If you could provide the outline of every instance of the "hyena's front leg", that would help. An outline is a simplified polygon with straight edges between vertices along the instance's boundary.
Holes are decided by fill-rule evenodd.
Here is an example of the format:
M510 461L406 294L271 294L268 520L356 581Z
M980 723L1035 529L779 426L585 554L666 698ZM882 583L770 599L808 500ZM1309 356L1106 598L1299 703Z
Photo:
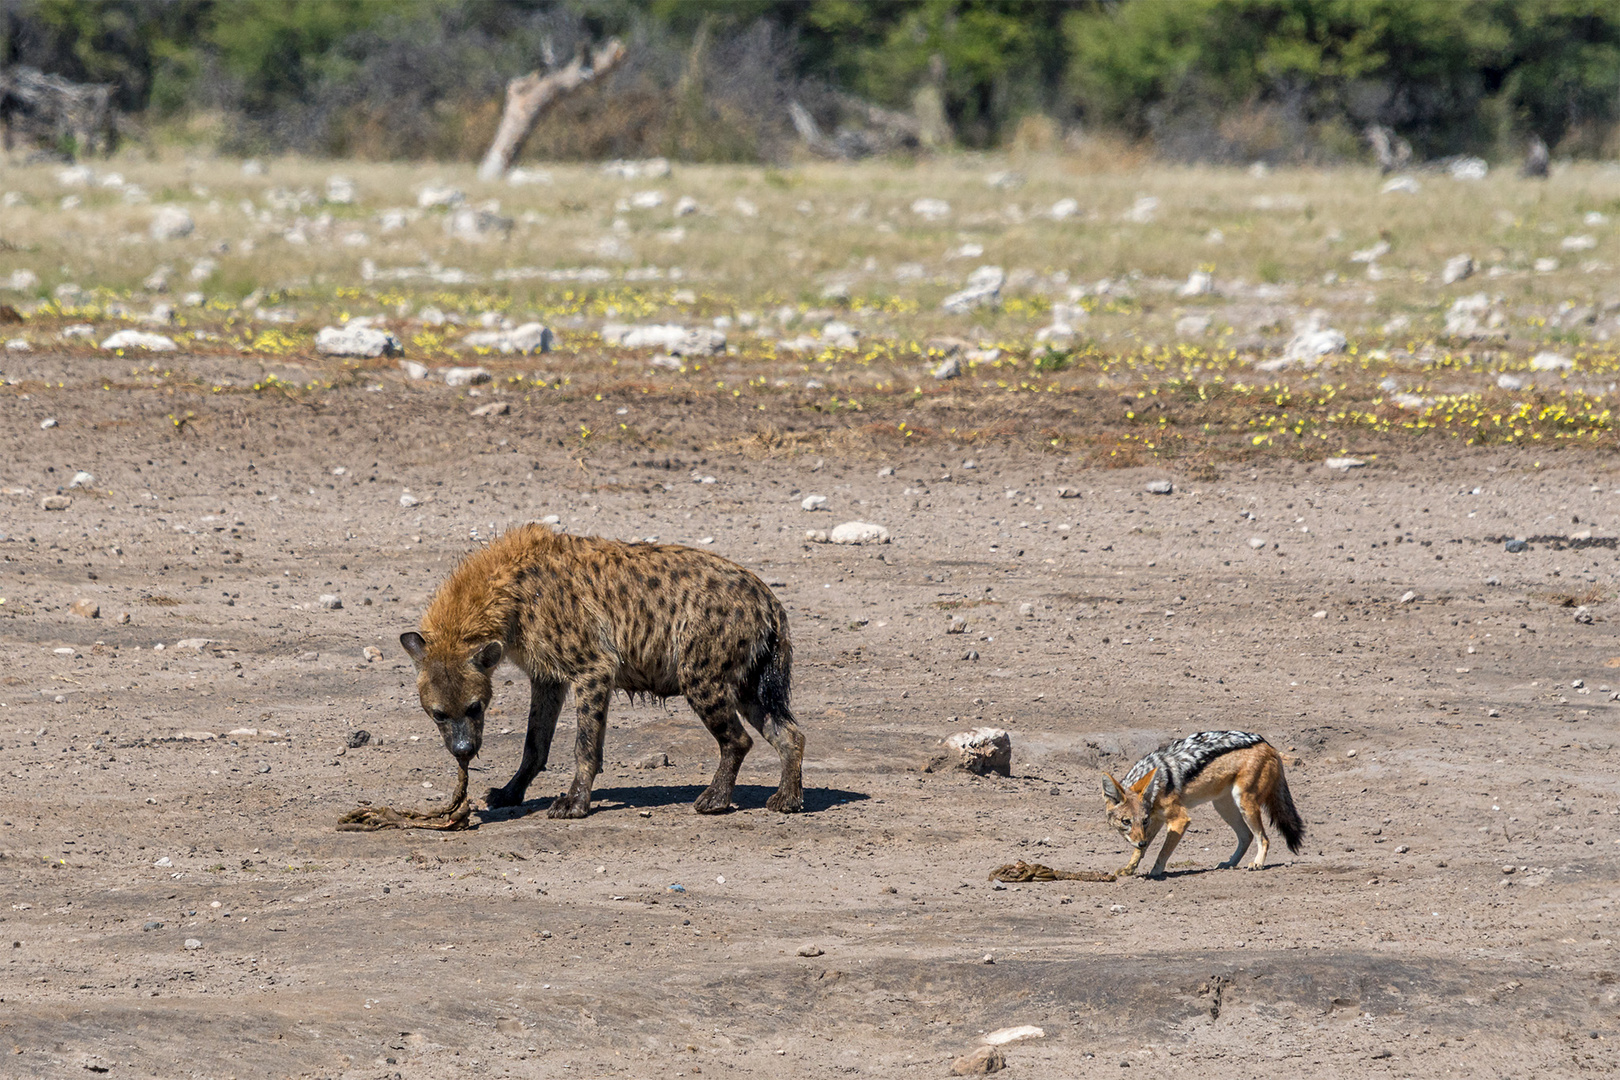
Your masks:
M588 813L592 785L602 765L607 708L611 697L613 682L612 674L604 672L587 676L575 684L574 689L578 711L576 745L576 771L569 790L555 800L548 809L547 816L551 818L583 818Z
M487 804L491 809L521 805L528 787L538 772L545 769L558 719L567 691L567 685L531 679L531 697L528 725L521 761L517 771L504 787L488 789Z

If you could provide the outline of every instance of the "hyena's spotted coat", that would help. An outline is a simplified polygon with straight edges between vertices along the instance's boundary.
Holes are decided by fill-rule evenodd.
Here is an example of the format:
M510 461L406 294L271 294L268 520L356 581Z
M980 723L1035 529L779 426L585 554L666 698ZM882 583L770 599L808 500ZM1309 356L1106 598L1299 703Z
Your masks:
M439 726L448 749L463 764L480 752L484 712L493 694L491 674L504 657L524 671L532 680L529 724L521 764L509 783L487 793L490 807L519 805L533 777L545 767L560 710L569 687L575 692L578 715L575 774L570 789L551 804L547 816L574 818L587 814L592 784L601 767L607 706L615 689L664 698L683 694L720 744L720 760L712 783L695 802L698 813L719 813L729 809L738 770L753 742L738 717L757 729L782 757L781 783L765 805L781 813L801 811L803 738L790 711L791 647L785 610L767 586L748 570L719 556L680 546L633 543L567 535L532 523L510 531L464 560L440 589L423 617L421 633L402 634L401 642L417 666L420 703Z

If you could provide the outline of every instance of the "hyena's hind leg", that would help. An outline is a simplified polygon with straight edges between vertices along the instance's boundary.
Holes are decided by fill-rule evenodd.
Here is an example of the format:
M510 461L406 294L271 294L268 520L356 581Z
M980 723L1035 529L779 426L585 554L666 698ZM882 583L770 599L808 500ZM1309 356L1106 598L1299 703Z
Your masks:
M1212 800L1212 805L1222 818L1233 830L1237 837L1237 847L1227 860L1219 864L1221 868L1233 868L1239 865L1250 845L1253 838L1253 833L1244 819L1230 792L1221 795Z
M734 692L717 681L689 689L686 695L689 703L716 739L719 746L720 757L712 783L695 801L694 808L698 813L711 814L725 813L730 811L732 795L742 761L752 746L752 740L738 719L738 703Z
M754 727L778 753L781 759L782 769L778 789L766 802L766 809L783 813L797 813L803 810L802 766L805 740L792 715L783 716L768 710L755 700L743 703L742 713L750 725Z

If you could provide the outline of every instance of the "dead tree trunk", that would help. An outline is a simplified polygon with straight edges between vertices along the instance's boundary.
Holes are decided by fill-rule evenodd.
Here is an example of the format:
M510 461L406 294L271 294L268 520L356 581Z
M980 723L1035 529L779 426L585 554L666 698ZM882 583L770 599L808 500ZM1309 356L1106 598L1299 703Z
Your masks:
M506 172L543 111L557 100L610 71L624 59L627 49L614 37L594 50L588 66L582 53L566 67L544 76L536 72L511 80L507 86L505 107L494 139L479 168L480 180L496 180Z

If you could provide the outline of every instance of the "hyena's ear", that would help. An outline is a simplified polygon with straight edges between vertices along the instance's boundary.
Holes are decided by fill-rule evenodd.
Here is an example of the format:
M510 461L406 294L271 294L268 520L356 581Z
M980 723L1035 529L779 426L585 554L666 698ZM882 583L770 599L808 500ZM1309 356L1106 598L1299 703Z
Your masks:
M1141 778L1132 788L1133 793L1140 795L1144 793L1148 788L1158 769L1154 768Z
M474 665L481 670L487 673L493 670L501 662L503 655L503 647L501 643L492 641L485 644L475 651L471 658Z
M1124 799L1124 792L1122 787L1112 774L1105 771L1102 788L1106 799L1111 803L1121 803Z
M424 661L426 652L426 643L421 634L413 631L402 634L400 638L401 645L410 656L415 664L419 665Z

